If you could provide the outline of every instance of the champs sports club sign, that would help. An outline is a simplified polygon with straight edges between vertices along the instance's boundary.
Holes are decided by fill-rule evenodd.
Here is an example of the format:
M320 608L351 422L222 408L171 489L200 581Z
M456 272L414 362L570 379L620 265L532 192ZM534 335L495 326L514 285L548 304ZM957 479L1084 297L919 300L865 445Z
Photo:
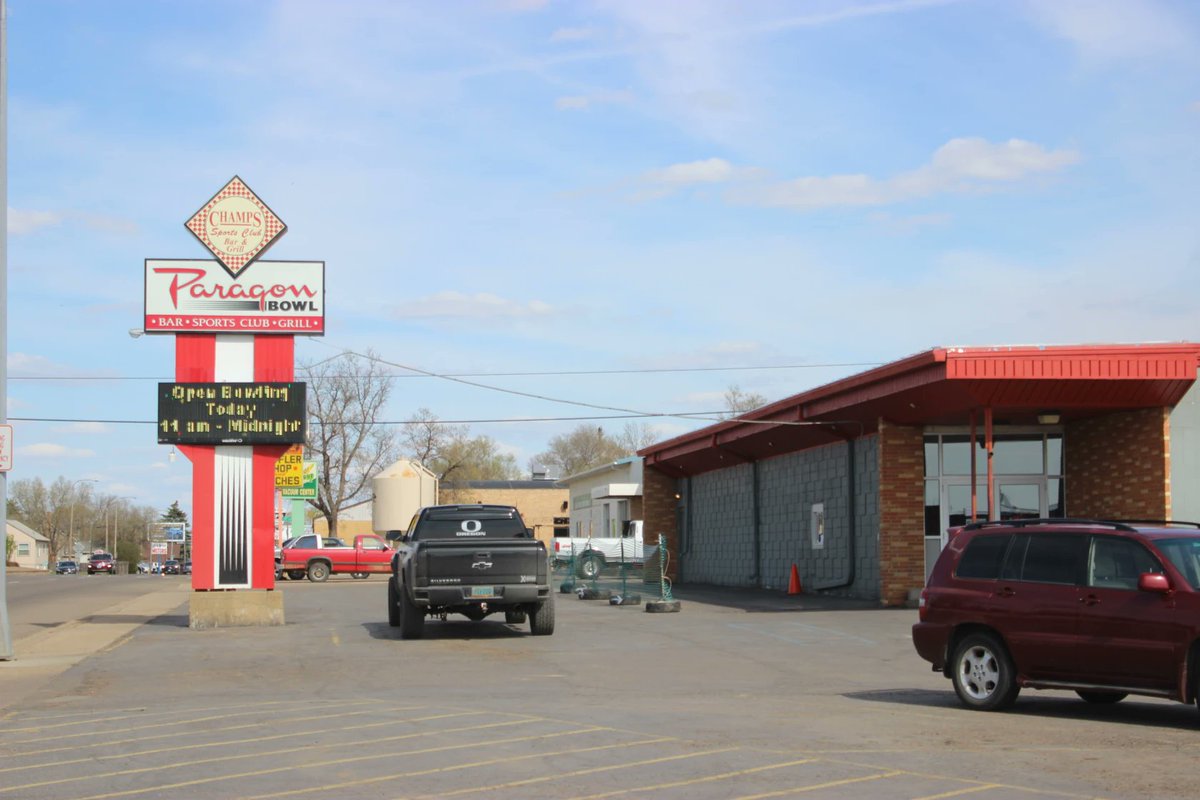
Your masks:
M145 264L145 315L144 328L146 332L202 332L324 334L324 262L256 261L242 269L235 279L217 261L146 259Z

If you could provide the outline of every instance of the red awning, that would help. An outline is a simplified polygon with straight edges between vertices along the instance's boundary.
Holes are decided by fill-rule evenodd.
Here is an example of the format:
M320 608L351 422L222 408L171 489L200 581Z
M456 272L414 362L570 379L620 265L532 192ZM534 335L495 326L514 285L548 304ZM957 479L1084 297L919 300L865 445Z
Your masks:
M1200 360L1200 343L1171 344L938 348L778 401L738 417L639 450L648 465L673 474L694 474L855 437L875 430L880 417L901 425L967 425L971 414L991 407L996 424L1036 425L1038 412L1055 411L1064 422L1115 411L1175 406L1195 381Z

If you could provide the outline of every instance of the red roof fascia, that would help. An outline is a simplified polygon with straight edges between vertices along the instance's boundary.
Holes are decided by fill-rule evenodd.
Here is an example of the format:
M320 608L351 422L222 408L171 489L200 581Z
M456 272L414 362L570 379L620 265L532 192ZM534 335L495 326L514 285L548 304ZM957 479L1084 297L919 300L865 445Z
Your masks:
M944 381L1073 380L1104 381L1108 380L1173 381L1184 390L1196 379L1200 355L1200 343L1163 343L1159 344L978 347L936 348L778 401L744 415L651 446L638 452L651 464L687 456L764 431L770 421L836 420L839 412L846 413L855 406L881 400L904 391Z

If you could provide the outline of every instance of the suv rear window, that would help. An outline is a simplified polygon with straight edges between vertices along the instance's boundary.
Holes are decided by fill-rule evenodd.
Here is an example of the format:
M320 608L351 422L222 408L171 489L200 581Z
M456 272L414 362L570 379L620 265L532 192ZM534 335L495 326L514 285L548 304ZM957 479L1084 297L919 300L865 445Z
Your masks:
M1033 582L1075 585L1081 583L1086 560L1089 536L1055 533L1051 534L1034 534L1029 536L1023 560L1019 563L1020 570L1011 577L1017 580ZM1018 564L1009 564L1015 568Z
M972 579L998 579L1007 549L1012 536L1007 533L997 535L981 535L974 538L968 543L956 569L956 577Z

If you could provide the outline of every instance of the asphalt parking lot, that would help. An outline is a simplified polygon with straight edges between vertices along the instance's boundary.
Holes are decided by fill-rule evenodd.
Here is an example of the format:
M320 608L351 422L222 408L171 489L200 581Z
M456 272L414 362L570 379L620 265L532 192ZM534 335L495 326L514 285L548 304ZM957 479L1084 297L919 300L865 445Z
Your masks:
M948 681L928 671L908 641L915 612L752 592L680 588L681 614L660 614L559 594L556 635L534 638L525 627L457 619L429 623L422 641L401 641L386 623L383 579L284 583L286 626L190 631L184 586L162 587L62 632L76 643L120 627L115 637L47 682L21 694L18 670L0 671L0 798L411 798L424 797L885 798L1192 797L1200 744L1200 716L1194 707L1136 698L1111 707L1089 706L1067 693L1025 692L1011 713L985 714L960 708Z

